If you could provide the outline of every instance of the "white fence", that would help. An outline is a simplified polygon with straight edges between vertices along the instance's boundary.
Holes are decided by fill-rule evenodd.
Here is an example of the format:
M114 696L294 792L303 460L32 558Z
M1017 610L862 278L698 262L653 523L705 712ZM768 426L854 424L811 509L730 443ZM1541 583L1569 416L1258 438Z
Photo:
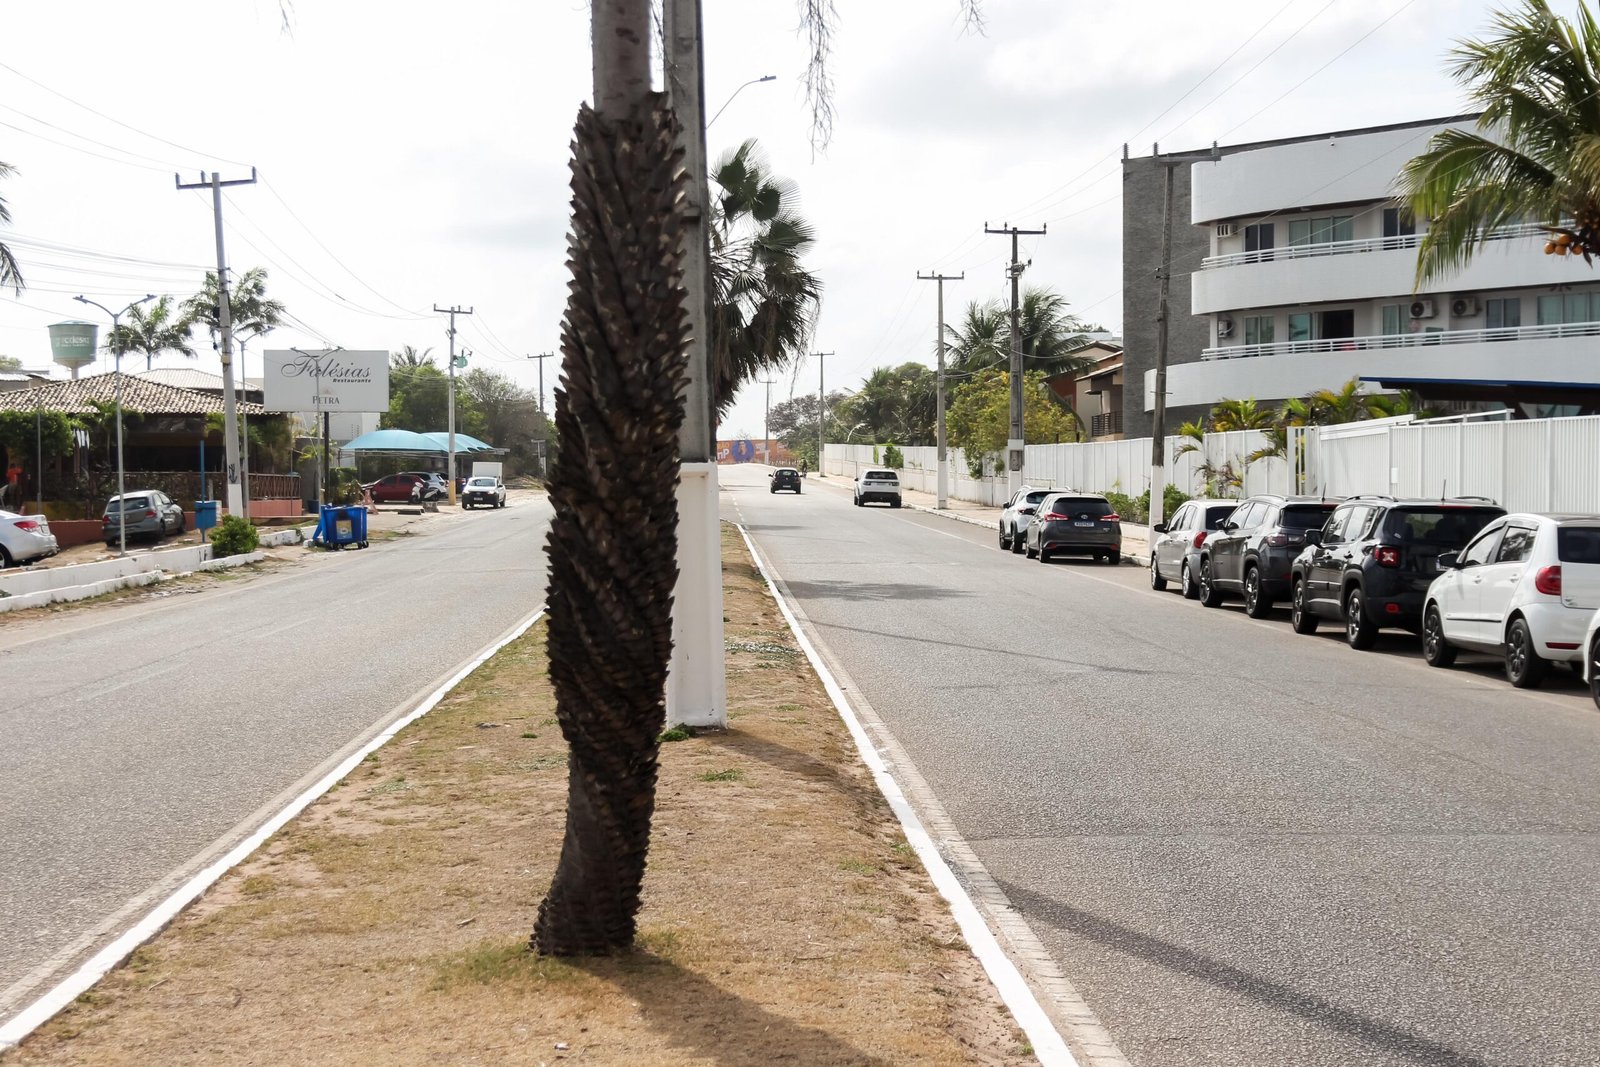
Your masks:
M1285 458L1271 457L1248 463L1247 456L1265 446L1266 438L1259 430L1208 434L1200 451L1177 455L1182 439L1167 439L1167 480L1194 497L1206 492L1205 470L1229 466L1244 477L1240 496L1269 492L1345 496L1360 493L1387 493L1399 496L1479 495L1493 499L1511 511L1600 514L1600 416L1485 422L1387 420L1291 431L1287 452L1300 460L1300 474ZM1028 484L1062 486L1090 492L1116 491L1137 496L1150 486L1151 440L1139 439L1109 442L1027 446L1022 479ZM971 478L961 449L949 449L950 496L998 507L1006 496L1006 477ZM853 478L863 467L882 466L882 450L869 445L826 445L825 473ZM936 492L936 449L905 446L901 480L908 488Z

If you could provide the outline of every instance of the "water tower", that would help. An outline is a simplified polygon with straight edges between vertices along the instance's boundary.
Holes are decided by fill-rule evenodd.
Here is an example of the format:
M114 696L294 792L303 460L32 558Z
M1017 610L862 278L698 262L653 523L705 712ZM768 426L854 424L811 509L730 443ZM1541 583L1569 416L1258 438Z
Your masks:
M48 325L53 361L69 368L73 379L78 379L80 368L95 361L97 349L97 325L92 323L70 321Z

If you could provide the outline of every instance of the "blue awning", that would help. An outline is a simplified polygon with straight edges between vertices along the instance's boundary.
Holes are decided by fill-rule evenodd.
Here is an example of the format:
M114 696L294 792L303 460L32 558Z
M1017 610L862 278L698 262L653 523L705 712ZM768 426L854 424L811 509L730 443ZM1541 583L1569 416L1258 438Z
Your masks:
M448 446L435 441L428 435L401 429L380 429L360 436L340 446L340 451L416 455L448 454Z

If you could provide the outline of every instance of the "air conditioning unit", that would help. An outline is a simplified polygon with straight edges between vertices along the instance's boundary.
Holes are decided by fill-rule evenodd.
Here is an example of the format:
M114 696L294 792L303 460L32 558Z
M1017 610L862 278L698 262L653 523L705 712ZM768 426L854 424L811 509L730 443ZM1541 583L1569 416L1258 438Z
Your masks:
M1226 318L1221 318L1217 320L1217 327L1216 331L1218 339L1224 339L1229 337L1233 334L1234 325L1233 320Z
M1479 302L1476 296L1469 295L1453 297L1451 304L1451 317L1459 318L1476 316L1479 312Z
M1411 319L1423 319L1435 317L1436 313L1434 301L1430 298L1414 300L1410 305L1409 310Z
M1222 222L1215 225L1215 233L1218 238L1224 238L1234 236L1236 229L1234 222Z

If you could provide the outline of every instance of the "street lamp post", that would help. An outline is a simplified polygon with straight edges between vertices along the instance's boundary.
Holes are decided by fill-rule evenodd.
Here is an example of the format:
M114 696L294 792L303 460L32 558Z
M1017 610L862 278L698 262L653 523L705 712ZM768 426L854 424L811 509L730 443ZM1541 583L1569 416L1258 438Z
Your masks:
M766 75L746 82L735 89L728 99L717 112L706 124L707 130L711 126L732 101L743 89L751 85L777 80L775 75Z
M113 311L104 305L80 295L74 297L77 301L100 309L111 317L113 324L112 334L108 340L114 355L114 374L116 421L118 509L119 556L126 556L126 505L123 499L125 491L125 475L123 433L122 384L120 361L124 352L119 328L121 315L140 305L156 299L155 293L133 301L119 311Z

